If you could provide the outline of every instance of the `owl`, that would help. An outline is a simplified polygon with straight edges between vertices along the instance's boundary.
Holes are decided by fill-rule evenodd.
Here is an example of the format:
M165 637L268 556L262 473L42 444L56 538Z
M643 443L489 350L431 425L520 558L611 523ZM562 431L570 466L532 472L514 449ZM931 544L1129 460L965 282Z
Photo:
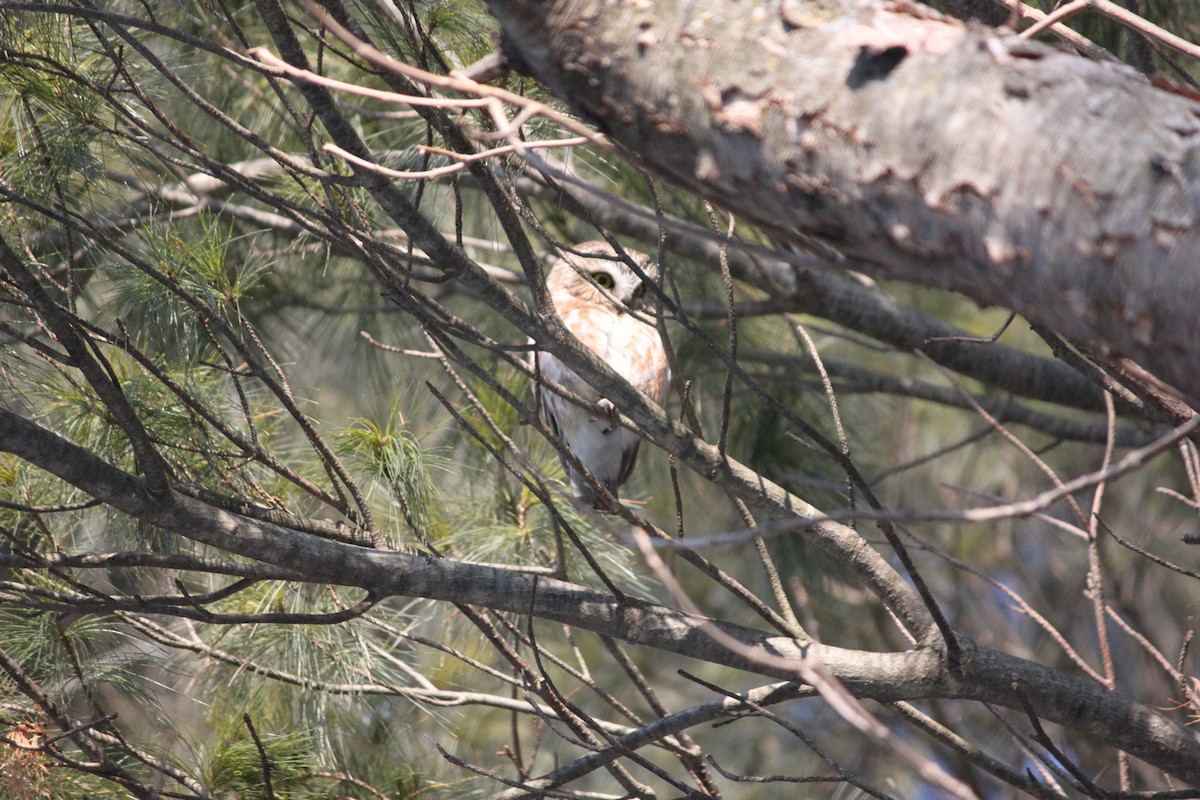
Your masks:
M632 385L662 406L667 399L670 377L665 348L657 329L645 318L652 307L647 284L624 262L616 259L616 252L606 242L590 242L574 247L576 251L610 258L593 258L567 254L553 262L547 281L550 297L566 328ZM616 424L616 407L554 356L543 351L535 354L540 375L603 407L604 411L588 410L571 403L546 386L537 386L542 419L615 498L634 468L640 442L638 435ZM574 497L598 510L610 510L584 476L563 459ZM657 276L657 267L649 256L630 250L625 252L651 280Z

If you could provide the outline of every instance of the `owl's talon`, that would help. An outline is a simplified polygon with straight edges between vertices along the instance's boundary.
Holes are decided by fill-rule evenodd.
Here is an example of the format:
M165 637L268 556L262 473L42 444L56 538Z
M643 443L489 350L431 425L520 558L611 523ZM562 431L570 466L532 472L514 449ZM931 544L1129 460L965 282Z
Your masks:
M606 412L608 420L608 425L600 431L603 434L608 434L616 429L616 409L613 403L606 399L602 398L598 404Z

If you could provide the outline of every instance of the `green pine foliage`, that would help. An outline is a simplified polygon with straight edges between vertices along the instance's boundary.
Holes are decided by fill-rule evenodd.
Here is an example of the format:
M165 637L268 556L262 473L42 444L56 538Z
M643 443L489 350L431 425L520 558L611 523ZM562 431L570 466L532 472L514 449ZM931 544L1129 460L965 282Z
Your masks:
M531 382L514 363L528 357L524 334L440 272L340 159L321 149L329 140L296 86L241 59L250 48L273 41L257 10L222 3L100 4L107 11L153 20L127 38L76 12L0 14L0 226L164 460L170 484L218 509L364 547L518 568L539 577L674 603L636 551L625 520L599 516L571 502L557 452L534 430ZM588 730L568 729L548 700L563 686L562 705L612 720L596 737L635 727L660 713L635 687L642 677L655 686L664 707L678 711L697 702L678 672L685 660L630 652L643 677L615 664L611 641L517 614L312 584L131 518L11 454L0 454L0 657L23 674L0 681L0 800L123 799L167 785L161 797L329 799L486 797L501 786L439 754L492 765L504 777L541 775L602 744L575 746ZM799 330L810 333L836 387L846 450L885 501L899 508L1017 496L1039 471L966 411L885 393L862 377L940 381L940 373L839 327L799 314L724 315L727 286L717 269L669 253L667 292L684 313L668 318L679 381L667 412L715 442L719 430L741 463L824 508L864 507L831 452L813 444L797 419L842 448L829 396ZM1055 639L950 562L996 565L997 580L1021 586L1039 609L1067 607L1066 634L1091 646L1093 622L1082 592L1054 597L1055 575L1083 585L1084 551L1041 547L1062 531L1058 518L965 531L950 525L903 532L937 579L937 597L977 630L1022 633L1022 654L1074 670ZM110 465L140 475L134 436L15 283L0 280L0 402ZM394 59L443 74L486 56L495 28L477 0L347 3L348 13ZM893 621L851 584L851 572L798 536L775 536L766 545L783 593L842 645L877 650L896 643ZM747 523L715 486L644 442L637 475L622 491L628 507L668 534L691 538L742 530ZM519 263L477 175L395 184L456 247L517 277L504 286L527 298ZM459 111L430 113L437 125L392 101L336 94L353 127L391 169L422 170L450 164L445 126ZM575 174L623 198L712 230L712 212L694 197L652 182L630 161L600 149L579 149ZM324 76L382 91L388 79L292 6L293 31ZM711 575L664 550L668 569L709 614L763 628L763 619ZM566 242L598 237L561 200L529 197L504 210L524 228ZM898 301L987 337L999 321L949 293L890 288ZM777 771L770 758L797 743L777 731L730 735L696 730L760 773ZM769 604L776 598L757 552L705 546L697 551ZM1044 433L1023 432L1048 467L1069 475L1098 458L1098 446ZM1157 608L1191 608L1187 588L1128 579L1111 594ZM1147 470L1109 508L1139 515L1138 498L1171 481L1182 499L1190 487L1175 472ZM1193 36L1195 3L1145 3L1147 17ZM1090 18L1084 31L1129 61L1141 45L1123 29ZM1187 500L1145 513L1172 533L1192 524ZM1185 619L1136 619L1173 648L1188 635ZM866 769L868 757L848 730L833 746L850 771ZM757 385L737 380L725 405L726 353L736 332L739 364ZM62 735L62 718L96 729L94 753ZM702 681L751 685L730 670L686 662ZM394 303L397 285L419 285L423 320ZM797 724L837 731L842 722L825 711L796 710ZM664 771L693 746L675 742L644 757ZM503 181L531 180L518 158L490 161ZM226 181L200 198L186 195L186 180L216 173ZM565 108L541 88L510 74L507 89ZM789 768L817 774L827 765L807 752L781 756ZM535 118L523 129L530 140L562 135L555 123ZM472 131L494 131L487 110L460 111ZM606 776L581 782L593 796L621 796ZM737 304L771 301L770 294L737 282ZM1006 343L1032 353L1040 344L1030 332L1013 330ZM442 348L435 333L460 333L459 353ZM1004 393L965 379L966 389L984 398ZM1129 555L1106 548L1104 563L1129 566ZM739 236L766 248L766 233L738 228ZM1167 708L1178 687L1151 684ZM1155 48L1152 61L1167 74L1171 56ZM1061 409L1064 418L1096 422L1098 416ZM776 797L752 785L736 797Z
M432 472L437 469L442 475L453 474L453 463L433 449L426 449L412 432L399 427L396 423L404 418L400 410L396 408L384 423L379 424L367 419L357 419L334 435L340 451L345 452L370 493L380 495L375 505L384 507L392 520L391 530L407 525L418 541L438 541L444 537L444 511L440 506Z

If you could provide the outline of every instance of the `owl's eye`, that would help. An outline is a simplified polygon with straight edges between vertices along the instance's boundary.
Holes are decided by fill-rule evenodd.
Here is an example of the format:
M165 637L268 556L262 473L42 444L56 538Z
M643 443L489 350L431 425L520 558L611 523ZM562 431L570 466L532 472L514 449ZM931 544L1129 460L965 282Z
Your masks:
M591 274L591 276L597 285L604 289L611 290L615 284L614 280L611 274L607 272L600 271Z
M640 298L644 296L646 292L646 287L644 283L639 283L635 290L634 289L633 296L636 298Z

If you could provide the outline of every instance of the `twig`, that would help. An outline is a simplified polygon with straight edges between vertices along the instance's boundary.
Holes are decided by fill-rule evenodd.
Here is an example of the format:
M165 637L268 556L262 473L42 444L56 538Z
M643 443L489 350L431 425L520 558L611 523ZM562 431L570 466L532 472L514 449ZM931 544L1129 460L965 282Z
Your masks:
M1016 604L1019 611L1032 620L1056 642L1071 661L1087 676L1101 685L1107 684L1105 677L1092 668L1057 628L1017 592L1003 582L973 567L955 556L932 547L925 547L926 551L935 555L955 567L982 579L1007 596Z
M1032 775L1015 770L1002 762L989 756L981 750L908 702L890 703L890 707L907 720L936 739L964 756L971 762L1008 784L1043 800L1063 800L1062 794L1041 785Z
M1012 311L1008 315L1005 320L996 331L989 336L984 338L971 337L967 336L945 337L930 337L925 339L925 344L949 342L950 343L977 344L995 344L1003 334L1010 326L1016 317L1016 312Z
M537 113L596 144L605 145L606 139L584 125L551 107L521 95L487 84L480 83L461 74L442 75L417 68L387 56L376 48L354 35L312 0L300 0L301 5L331 33L352 48L355 54L363 58L377 68L399 75L421 84L475 96L479 98L505 102L515 105L531 113Z
M987 422L1006 440L1020 451L1042 471L1056 487L1062 489L1063 483L1051 466L1019 438L973 400L955 376L923 353L917 350L917 355L935 368L969 402L976 412ZM1064 496L1080 524L1085 525L1087 519L1078 503L1069 493ZM1110 445L1112 437L1110 432L1107 438Z
M1192 578L1200 580L1200 572L1182 567L1166 560L1118 536L1106 523L1103 528L1122 546L1161 566Z
M1020 35L1028 39L1052 26L1064 18L1085 9L1090 9L1112 19L1152 40L1156 41L1193 59L1200 59L1200 46L1186 40L1158 26L1139 15L1108 0L1073 0L1043 18Z
M567 138L524 143L519 146L509 145L493 148L470 155L456 154L456 163L426 170L416 171L406 171L391 169L369 160L358 157L333 143L327 143L323 146L324 150L361 168L379 174L399 179L434 179L455 173L465 168L469 163L509 153L532 149L563 148L584 144L589 141L582 137ZM420 148L424 150L446 155L451 152L435 148Z
M0 500L0 507L24 513L35 514L63 513L84 510L100 505L100 500L92 499L83 502L71 504L59 504L44 506L33 506Z
M1084 771L1061 751L1046 732L1033 708L1020 685L1014 682L1013 690L1020 702L1034 730L1034 738L1040 744L1056 759L1084 789L1087 794L1093 797L1107 797L1109 793L1095 784Z
M269 758L265 748L253 724L249 713L244 713L242 719L252 738L259 755L264 784L265 793L267 800L275 800L271 779L271 767Z
M703 630L717 643L751 661L794 672L799 680L813 687L840 717L870 739L894 752L915 767L921 776L954 797L971 798L976 796L968 786L946 772L940 765L899 738L867 711L858 699L811 657L804 655L802 644L791 658L755 650L711 624L703 624ZM700 616L699 608L679 584L651 545L651 538L644 530L634 529L635 541L645 561L674 599L686 612Z
M1050 507L1063 498L1104 481L1110 481L1140 468L1151 459L1200 428L1200 414L1143 447L1132 451L1105 469L1087 473L1028 499L995 506L969 508L956 511L940 511L859 509L764 524L751 531L739 530L688 540L686 547L696 549L741 543L756 535L779 534L800 530L825 521L837 522L852 519L885 520L893 522L944 522L968 524L1031 516ZM685 546L671 540L655 540L654 547L662 549Z
M1050 32L1089 57L1118 64L1118 59L1106 50L1080 34L1064 25L1057 24L1049 28ZM1019 0L993 0L999 4L1010 10L1016 18L1028 18L1038 21L1044 20L1047 14Z
M728 350L727 359L730 366L726 371L722 395L721 418L717 442L718 452L721 458L725 458L727 451L727 441L730 423L734 378L732 364L737 362L738 350L737 319L735 315L735 305L734 286L728 260L728 241L733 238L736 219L730 214L727 228L723 236L719 250L719 262L725 290L726 310L726 320L728 327ZM720 226L711 205L706 200L705 205L712 227L720 234Z
M814 741L802 728L768 709L763 705L743 696L736 695L728 690L692 675L683 670L679 670L680 675L716 693L732 699L741 699L745 706L755 715L769 720L800 740L822 760L838 773L836 777L811 779L820 781L833 780L849 783L865 793L882 800L888 800L888 796L883 794L865 782L851 775L829 754ZM736 780L728 772L717 765L715 759L710 755L705 758L724 776ZM800 779L800 782L810 782L809 779ZM782 778L787 783L790 779Z
M1100 481L1096 486L1087 524L1088 562L1087 588L1092 602L1094 619L1105 679L1105 685L1111 690L1116 688L1115 670L1107 628L1106 615L1108 609L1104 594L1104 579L1100 554L1099 525L1099 516L1107 481ZM1113 432L1115 428L1115 410L1111 394L1105 393L1109 433L1101 464L1101 471L1107 469L1111 462L1113 451ZM1127 769L1122 768L1122 789L1128 789Z
M1047 29L1054 26L1063 19L1088 7L1091 3L1087 0L1073 0L1055 9L1033 25L1019 34L1020 38L1032 38Z

